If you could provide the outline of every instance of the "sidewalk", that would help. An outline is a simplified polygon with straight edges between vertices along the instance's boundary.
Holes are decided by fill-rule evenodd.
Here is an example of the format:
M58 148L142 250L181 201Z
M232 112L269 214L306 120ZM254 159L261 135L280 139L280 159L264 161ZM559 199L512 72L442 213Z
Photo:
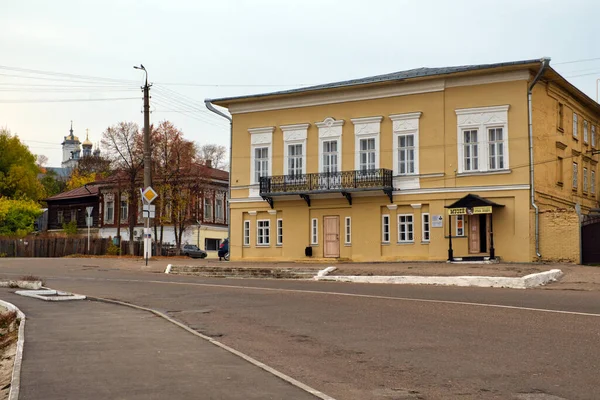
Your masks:
M21 376L21 400L84 399L88 400L113 399L220 399L313 399L316 398L232 354L211 344L152 314L122 306L90 301L48 302L17 296L7 289L0 289L0 297L16 305L26 314L27 319L23 366Z

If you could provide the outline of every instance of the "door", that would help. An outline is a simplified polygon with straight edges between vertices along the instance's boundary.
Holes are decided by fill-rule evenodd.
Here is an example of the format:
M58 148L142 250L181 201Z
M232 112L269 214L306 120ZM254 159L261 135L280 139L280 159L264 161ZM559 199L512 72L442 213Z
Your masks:
M340 256L339 223L339 216L324 216L324 257L328 257L337 258Z
M480 220L479 215L470 215L469 218L469 254L476 254L480 253Z
M582 257L582 264L592 264L590 265L600 264L600 216L586 216L583 217L581 229Z

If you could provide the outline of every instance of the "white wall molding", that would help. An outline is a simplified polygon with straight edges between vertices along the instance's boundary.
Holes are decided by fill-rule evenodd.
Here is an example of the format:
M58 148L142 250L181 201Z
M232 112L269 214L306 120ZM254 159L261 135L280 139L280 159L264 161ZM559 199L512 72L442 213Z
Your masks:
M248 211L248 214L254 216L258 215L257 214L257 211L253 210L252 211Z
M522 190L529 190L530 188L529 184L521 184L519 185L509 185L487 186L466 186L460 187L438 188L432 188L410 189L397 191L393 191L393 195L401 195L424 194L447 193L461 193L478 192L499 191Z
M284 171L284 175L289 175L289 145L302 145L302 174L306 174L306 158L307 148L306 144L307 138L307 131L310 124L304 123L305 124L284 125L279 127L282 129L284 142L284 158L283 163Z
M314 124L318 127L319 135L319 143L318 154L319 158L318 163L319 167L318 171L322 173L324 169L323 160L323 141L337 141L337 170L342 171L342 142L341 138L343 133L343 128L344 120L336 120L331 117L327 117L321 122L317 122Z
M361 88L344 87L345 91L304 93L300 96L297 95L285 98L267 99L258 99L254 101L228 105L228 109L231 114L247 113L261 111L285 109L330 104L345 102L391 97L433 92L443 91L445 87L445 79L435 79L427 81L402 83L398 85L389 85L373 87L359 87Z
M266 211L269 212L267 213L271 215L275 215L277 214L277 210L270 209Z
M411 207L414 209L420 209L422 208L422 204L418 203L420 204L411 204Z
M387 207L389 210L396 210L398 207L398 205L394 204L388 204Z
M367 117L351 119L354 125L355 147L355 170L360 170L360 141L364 139L374 139L375 143L375 169L379 168L380 160L380 135L382 116L377 116L373 117Z

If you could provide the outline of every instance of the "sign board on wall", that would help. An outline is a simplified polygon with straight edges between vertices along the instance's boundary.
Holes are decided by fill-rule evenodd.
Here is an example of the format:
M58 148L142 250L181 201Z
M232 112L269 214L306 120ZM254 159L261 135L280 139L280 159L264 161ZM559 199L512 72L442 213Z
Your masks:
M439 228L443 227L443 216L441 215L432 215L431 227L434 228Z
M457 208L452 208L448 209L448 214L451 215L468 215L487 214L491 214L492 212L492 206L476 206L478 207L469 208L465 207Z

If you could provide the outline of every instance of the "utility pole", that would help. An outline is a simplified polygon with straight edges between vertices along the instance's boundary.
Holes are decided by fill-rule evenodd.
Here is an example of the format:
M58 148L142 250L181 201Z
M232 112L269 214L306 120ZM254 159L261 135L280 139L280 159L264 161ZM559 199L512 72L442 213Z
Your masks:
M134 66L135 69L139 69L145 71L145 84L142 89L144 94L144 131L143 142L144 164L144 190L151 187L152 182L151 169L150 137L150 105L149 101L150 97L149 94L150 86L148 83L148 73L142 63L140 66ZM146 260L146 266L151 253L151 246L149 220L149 213L146 213L145 227L144 232L144 257Z

